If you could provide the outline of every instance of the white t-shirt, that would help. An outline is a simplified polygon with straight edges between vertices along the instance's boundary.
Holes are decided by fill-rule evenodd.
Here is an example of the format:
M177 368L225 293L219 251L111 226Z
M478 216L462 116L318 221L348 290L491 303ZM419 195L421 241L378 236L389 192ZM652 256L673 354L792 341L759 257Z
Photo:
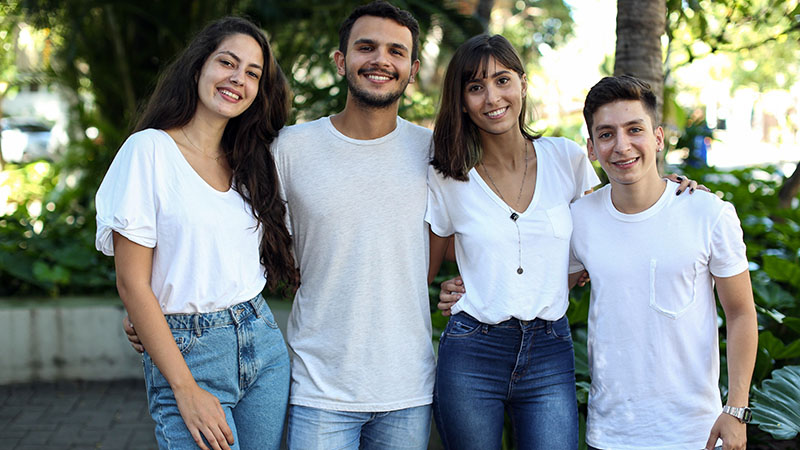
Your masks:
M455 234L456 259L467 292L452 308L452 314L464 311L484 323L495 324L513 317L522 320L544 319L556 320L563 316L568 306L567 272L569 256L569 243L572 227L569 204L599 181L583 150L572 141L562 138L541 138L534 141L537 159L537 173L534 197L526 210L518 215L519 239L515 224L510 218L510 208L492 190L474 168L469 172L469 180L465 182L444 177L431 166L428 173L429 197L426 218L435 234L443 237ZM518 274L520 244L523 273Z
M338 131L327 117L312 122L284 128L272 147L287 202L297 261L301 276L301 285L296 294L288 324L287 339L292 358L291 404L343 411L389 411L431 404L435 363L431 337L430 307L427 287L428 237L424 217L427 196L426 177L430 151L431 131L398 118L395 131L375 140L353 140Z
M247 202L233 189L223 192L217 191L204 181L188 163L171 137L163 130L147 129L130 136L116 155L96 195L97 225L96 248L111 257L114 253L112 230L144 247L154 248L151 287L164 313L202 313L220 310L254 297L263 290L266 280L259 256L260 229Z
M702 449L722 408L718 385L719 363L717 318L712 276L731 277L748 269L741 228L733 206L706 192L698 191L691 195L674 196L676 184L667 181L664 193L655 205L638 214L623 214L612 205L610 185L572 204L573 225L571 272L586 268L592 278L588 344L592 382L588 404L587 444L603 449Z

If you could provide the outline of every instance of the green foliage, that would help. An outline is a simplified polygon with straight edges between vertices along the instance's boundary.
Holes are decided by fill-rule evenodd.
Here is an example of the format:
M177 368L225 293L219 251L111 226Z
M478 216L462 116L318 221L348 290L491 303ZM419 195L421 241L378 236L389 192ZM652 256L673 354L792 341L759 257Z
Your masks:
M753 424L757 424L760 429L769 433L776 439L785 440L795 438L800 430L800 410L797 405L800 398L800 366L788 366L774 371L771 378L764 381L761 388L753 388L751 407L753 414Z
M697 1L667 0L668 14L667 33L670 40L670 57L673 67L689 64L698 59L713 53L727 53L733 58L733 67L721 69L726 72L722 76L733 79L732 87L747 86L763 91L779 88L787 88L800 78L800 48L796 45L800 36L800 6L796 0L751 0L747 1L733 0Z

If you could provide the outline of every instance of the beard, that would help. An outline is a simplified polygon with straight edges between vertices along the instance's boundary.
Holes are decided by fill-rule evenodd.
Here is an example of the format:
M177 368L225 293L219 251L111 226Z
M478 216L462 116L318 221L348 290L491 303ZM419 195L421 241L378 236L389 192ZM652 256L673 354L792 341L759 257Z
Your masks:
M383 94L375 94L359 87L358 83L360 75L366 72L377 72L399 80L397 73L379 69L360 69L357 71L352 71L345 68L348 88L355 102L365 107L379 109L387 108L396 102L403 94L406 88L409 83L409 79L406 79L397 90Z

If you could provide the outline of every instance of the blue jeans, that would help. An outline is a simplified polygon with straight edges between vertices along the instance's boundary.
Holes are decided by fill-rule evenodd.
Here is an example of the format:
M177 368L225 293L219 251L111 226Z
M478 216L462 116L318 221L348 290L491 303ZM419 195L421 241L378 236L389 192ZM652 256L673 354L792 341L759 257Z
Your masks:
M352 412L328 410L295 405L291 405L289 413L288 434L288 446L290 450L342 450L346 449L379 450L426 450L430 433L431 409L429 405L385 412Z
M573 349L569 325L566 316L554 322L539 319L528 321L512 319L493 325L483 324L464 312L451 317L440 341L434 398L434 415L439 433L445 448L457 450L480 449L500 449L504 422L504 412L509 412L518 449L575 450L578 446L578 422Z
M201 314L174 314L165 316L179 349L199 386L216 396L220 402L234 436L235 443L232 449L279 449L288 399L290 373L288 353L281 333L269 308L260 295L253 299L233 306L226 310ZM173 390L146 352L144 358L144 370L150 413L156 423L155 434L160 449L196 449L197 446L184 423L177 406Z

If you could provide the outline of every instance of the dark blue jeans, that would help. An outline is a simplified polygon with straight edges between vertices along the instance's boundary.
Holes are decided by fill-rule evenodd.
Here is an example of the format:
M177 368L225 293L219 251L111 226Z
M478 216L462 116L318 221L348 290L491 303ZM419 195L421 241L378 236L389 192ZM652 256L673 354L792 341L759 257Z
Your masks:
M500 449L505 411L510 415L519 449L575 450L578 445L578 420L575 384L573 347L568 321L565 316L554 322L538 319L531 321L510 320L494 325L483 324L464 312L451 317L440 341L434 396L434 414L438 430L445 448L461 450L476 449Z

